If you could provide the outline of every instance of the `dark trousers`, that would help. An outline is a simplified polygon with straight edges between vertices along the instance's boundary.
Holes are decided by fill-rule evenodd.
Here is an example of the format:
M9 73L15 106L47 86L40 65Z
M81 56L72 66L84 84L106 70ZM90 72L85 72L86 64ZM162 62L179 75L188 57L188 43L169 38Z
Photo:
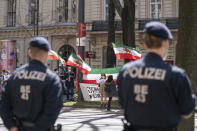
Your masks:
M112 97L109 97L107 108L107 110L110 110L111 109L111 105Z
M31 131L32 129L33 128L24 127L20 127L18 131ZM49 130L45 130L47 131L51 131L51 129L47 129Z
M74 95L74 87L69 87L67 91L67 100L72 100Z
M125 127L124 125L124 130L122 131L178 131L177 128L163 129L136 129L132 127Z

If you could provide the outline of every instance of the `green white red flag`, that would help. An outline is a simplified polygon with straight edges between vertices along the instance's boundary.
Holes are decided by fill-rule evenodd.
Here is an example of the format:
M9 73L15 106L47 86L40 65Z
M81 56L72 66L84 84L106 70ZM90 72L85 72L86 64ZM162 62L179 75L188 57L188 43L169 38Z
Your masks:
M78 69L80 69L78 70L84 74L88 74L91 70L91 67L80 58L80 57L73 53L71 53L71 55L69 57L67 63L66 61L67 65L70 65L76 67Z
M85 61L83 57L79 51L77 49L77 56L83 60L84 61Z
M132 48L128 46L118 44L112 43L113 48L116 56L116 59L136 59L136 60L141 58L141 54L140 51L134 48Z
M103 68L93 69L88 73L90 74L85 74L83 75L83 79L81 83L86 84L97 85L97 81L101 78L101 73L105 73L106 75L107 76L112 75L114 80L116 81L117 79L118 74L120 70L120 67L115 67L117 68Z
M66 64L65 60L58 55L55 51L51 50L50 51L48 55L48 60L59 60L63 65L67 65Z

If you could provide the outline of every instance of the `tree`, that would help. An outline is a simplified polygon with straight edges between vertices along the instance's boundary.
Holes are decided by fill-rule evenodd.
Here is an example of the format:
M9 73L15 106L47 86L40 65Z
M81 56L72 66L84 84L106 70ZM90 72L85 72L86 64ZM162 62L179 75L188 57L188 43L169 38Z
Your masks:
M135 47L135 0L124 0L124 7L121 6L123 5L121 5L119 0L113 0L115 7L118 13L121 18L122 22L123 34L123 44L133 47Z
M176 50L176 65L180 66L180 67L184 68L189 77L190 78L193 90L194 91L196 86L197 86L197 45L197 20L197 1L195 0L190 0L184 1L186 0L180 0L179 3L179 25L178 38L178 42ZM180 129L178 130L183 131L194 131L194 116L188 120L182 120L182 121L179 127Z
M121 18L122 22L122 26L123 34L122 39L123 37L123 44L126 45L130 46L134 48L136 47L135 44L135 0L123 0L124 4L123 8L119 0L113 0L113 2L118 13ZM124 62L128 62L130 60L127 60Z
M114 21L115 17L115 8L114 4L112 0L107 1L109 2L108 5L109 5L108 8L109 6L108 15L108 39L107 54L107 63L106 67L113 67L114 61L116 61L113 50L111 43L114 42L115 42L115 19Z

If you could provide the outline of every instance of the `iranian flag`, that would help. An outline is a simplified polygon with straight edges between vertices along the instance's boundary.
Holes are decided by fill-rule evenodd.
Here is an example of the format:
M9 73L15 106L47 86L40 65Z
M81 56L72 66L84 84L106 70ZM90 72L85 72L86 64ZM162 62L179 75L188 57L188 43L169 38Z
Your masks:
M113 43L112 44L116 57L116 59L136 59L136 60L141 58L141 54L140 51L137 50L137 49L129 47L129 46L122 45Z
M71 55L69 57L67 63L66 61L67 65L70 65L76 67L78 69L80 69L78 70L84 74L88 74L91 70L90 66L86 63L79 57L73 53L71 53Z
M77 56L83 60L84 61L85 61L80 52L77 50Z
M81 83L86 84L90 84L90 85L94 84L92 85L97 85L97 81L101 78L101 73L105 73L106 75L107 76L112 75L114 80L116 81L117 79L118 74L120 70L120 67L115 67L117 68L103 68L93 69L88 73L90 74L85 74L83 75L83 79Z
M63 65L67 65L66 64L65 60L60 57L55 51L51 50L50 51L48 55L48 60L59 60Z

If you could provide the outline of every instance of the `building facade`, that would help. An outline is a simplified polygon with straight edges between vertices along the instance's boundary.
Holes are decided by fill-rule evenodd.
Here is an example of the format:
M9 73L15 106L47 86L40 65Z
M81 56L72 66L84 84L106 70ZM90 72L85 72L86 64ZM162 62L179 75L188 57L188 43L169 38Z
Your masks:
M78 0L39 0L39 13L37 10L37 0L0 0L0 40L13 40L16 42L15 46L15 50L16 58L15 67L19 67L21 65L26 63L29 59L27 55L28 45L29 40L33 37L38 33L42 36L46 37L50 42L53 50L57 52L66 60L72 51L76 51L77 48L76 43L76 25L78 17ZM136 44L137 48L141 50L144 56L145 50L143 47L142 38L144 25L149 21L154 20L160 21L167 25L171 30L173 34L174 38L170 43L170 49L168 53L167 60L171 62L175 62L175 49L177 41L178 9L178 0L136 0L136 22L135 20ZM96 52L96 57L93 59L85 58L86 62L93 68L107 67L108 62L109 62L106 56L107 54L107 29L108 7L108 0L85 0L85 20L87 32L87 42L85 47L85 51L91 51ZM116 12L116 43L122 43L122 35L120 18ZM58 66L57 61L49 61L49 66L52 70ZM114 66L120 66L125 62L122 60L116 60ZM37 32L37 13L39 17L39 27ZM121 1L122 5L124 3Z

